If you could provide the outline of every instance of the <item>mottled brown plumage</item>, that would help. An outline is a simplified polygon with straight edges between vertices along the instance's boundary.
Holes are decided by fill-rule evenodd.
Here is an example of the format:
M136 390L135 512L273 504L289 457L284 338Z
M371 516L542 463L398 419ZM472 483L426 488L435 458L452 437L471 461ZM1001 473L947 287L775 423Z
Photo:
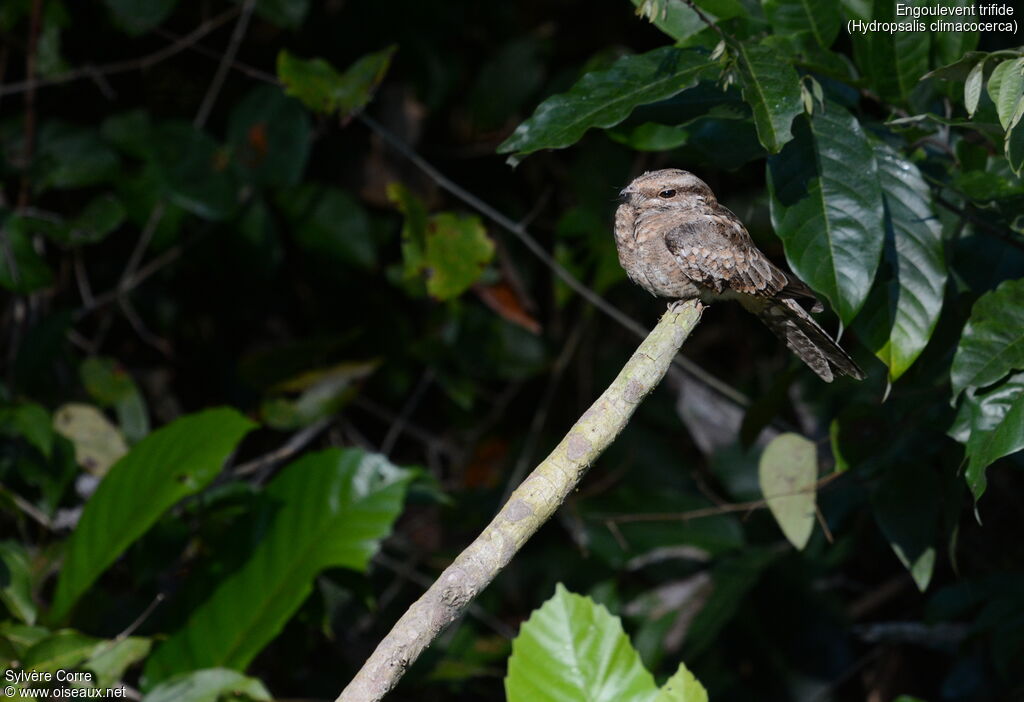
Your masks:
M755 245L745 227L731 211L720 205L708 185L691 173L674 168L645 173L620 192L623 201L615 215L615 236L620 263L634 282L656 296L678 300L700 298L706 302L733 298L761 319L799 357L826 382L832 382L835 371L861 380L864 372L794 299L803 298L814 300L813 312L823 309L811 290L803 283L774 266Z

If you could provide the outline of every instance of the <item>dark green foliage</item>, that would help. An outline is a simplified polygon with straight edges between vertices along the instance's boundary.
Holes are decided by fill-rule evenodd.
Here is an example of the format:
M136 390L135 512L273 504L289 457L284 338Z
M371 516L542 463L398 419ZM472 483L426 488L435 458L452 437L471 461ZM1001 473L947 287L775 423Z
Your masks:
M634 351L638 339L566 283L566 272L645 328L664 308L624 278L610 232L617 191L641 171L681 166L705 179L769 256L801 277L831 309L819 317L868 372L866 381L823 384L736 304L715 304L683 349L687 359L751 399L745 407L688 375L670 374L558 514L476 600L476 608L411 667L392 699L702 700L699 679L714 701L913 699L947 702L1016 699L1024 692L1024 509L1024 54L1011 34L848 32L848 21L905 21L894 0L618 0L509 3L109 0L0 2L0 533L0 667L91 670L99 688L127 681L149 702L289 698L333 699L399 615L491 518L514 482L550 449ZM787 501L786 486L816 478L815 488ZM24 69L32 50L36 74L32 93Z

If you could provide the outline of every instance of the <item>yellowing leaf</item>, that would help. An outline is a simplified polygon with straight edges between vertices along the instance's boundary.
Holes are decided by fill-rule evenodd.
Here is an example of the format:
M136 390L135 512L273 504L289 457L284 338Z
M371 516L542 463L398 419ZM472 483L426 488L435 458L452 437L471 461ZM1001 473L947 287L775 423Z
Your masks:
M104 476L110 466L128 452L127 445L119 429L95 406L79 403L68 403L57 409L54 415L54 429L73 443L75 449L76 462L84 469L95 476Z
M759 479L761 488L771 512L788 540L798 549L803 549L812 533L815 519L815 488L817 469L816 447L814 443L795 433L784 433L772 440L762 454L759 464Z

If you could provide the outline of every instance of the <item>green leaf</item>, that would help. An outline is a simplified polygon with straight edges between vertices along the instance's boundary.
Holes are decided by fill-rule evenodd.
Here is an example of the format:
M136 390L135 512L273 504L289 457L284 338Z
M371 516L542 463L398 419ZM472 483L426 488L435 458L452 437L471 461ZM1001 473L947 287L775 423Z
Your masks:
M0 433L7 435L12 435L20 436L37 449L48 460L52 456L54 437L53 423L50 413L41 405L34 403L20 403L13 406L0 408Z
M161 24L176 6L178 0L104 0L112 15L116 25L130 35L135 36L146 33Z
M230 699L247 698L253 700L272 700L270 693L259 680L245 676L233 670L215 668L187 672L168 679L153 688L142 698L142 702L217 702L226 698Z
M1009 127L1021 101L1024 100L1024 57L1018 59L1002 61L994 69L989 78L987 89L989 96L995 105L1000 124L1004 130Z
M775 34L787 34L810 37L817 46L823 49L829 49L839 32L841 22L840 5L832 0L764 0L763 7Z
M65 243L72 245L97 243L119 227L124 222L126 215L125 208L118 198L110 194L104 194L93 199L70 225L67 229L67 237Z
M311 184L304 184L296 188L281 192L278 202L290 215L295 222L292 228L296 241L313 262L319 260L333 271L339 266L356 266L360 268L372 268L377 263L377 253L370 229L370 220L363 206L348 191Z
M232 149L234 159L247 179L259 185L274 187L296 185L300 181L307 162L311 146L310 124L308 114L297 100L287 98L277 86L266 85L256 87L234 107L229 120L228 142Z
M487 236L486 229L478 216L442 212L432 216L427 223L425 256L420 270L426 277L428 294L439 300L447 300L458 296L470 287L480 276L494 255L495 248L493 240Z
M95 185L110 179L118 172L119 160L115 152L100 139L97 131L59 123L49 123L40 130L35 166L38 175L34 181L35 187L40 190L51 188L68 189Z
M332 449L306 456L287 467L267 488L266 495L280 505L268 530L244 565L225 579L207 600L193 610L183 628L171 636L148 660L145 673L150 680L159 680L173 674L196 668L215 666L243 669L278 632L311 592L315 576L326 567L341 567L363 571L382 538L388 534L401 509L404 496L413 473L390 464L383 456L367 454L357 449Z
M65 561L59 577L51 612L52 622L63 619L80 596L125 549L152 526L168 508L184 497L199 491L215 478L224 461L237 444L255 425L231 408L217 408L183 417L147 436L110 469L85 507L80 520L67 545Z
M965 388L978 388L990 385L1001 379L1011 371L1024 369L1024 279L1013 281L1005 281L994 290L982 295L975 303L961 336L951 367L951 379L954 400Z
M792 65L768 45L739 43L736 48L739 65L743 96L752 109L759 139L763 146L771 153L778 153L785 143L792 139L791 124L795 116L803 112L799 78Z
M513 641L505 687L508 702L616 702L652 699L656 689L653 677L645 668L622 628L621 621L591 599L571 593L559 584L553 597L531 614Z
M901 31L894 32L874 31L864 35L857 33L853 35L857 63L869 78L876 92L886 100L905 103L920 80L929 71L929 56L931 37L929 32ZM872 19L883 22L906 22L912 18L896 16L896 0L874 0Z
M112 687L122 679L127 668L146 657L150 650L152 643L150 639L139 637L129 637L122 639L116 639L104 642L96 648L90 657L80 665L84 668L95 673L94 686L98 688L105 688Z
M187 123L174 122L162 126L156 130L156 159L167 194L170 200L185 210L205 219L220 220L228 218L237 207L239 195L237 184L229 167L230 161L226 154L210 136Z
M969 116L973 118L979 102L984 81L984 70L986 61L982 60L977 63L970 71L967 75L964 85L964 103Z
M977 501L987 488L985 469L995 460L1024 448L1024 373L1016 373L994 388L984 393L968 390L965 394L955 423L949 434L965 445L968 464L965 475L968 486Z
M30 565L30 557L24 545L14 541L2 541L0 545L0 600L10 614L26 624L34 625L39 611L32 597L32 579Z
M73 630L65 629L56 632L32 645L25 653L20 665L25 670L36 670L40 672L52 672L73 668L92 655L102 641Z
M814 443L795 433L783 433L774 438L765 448L759 461L758 472L761 489L770 511L791 544L800 551L805 547L813 530L816 516L815 504L817 469L817 451Z
M872 506L876 520L894 552L910 573L920 591L926 590L933 573L936 556L935 542L942 498L936 478L928 468L918 464L910 463L890 466L872 496Z
M511 153L510 162L515 163L528 154L541 149L563 148L577 142L590 127L609 128L622 122L637 106L665 99L695 85L703 73L714 64L700 51L663 47L647 53L622 57L606 70L587 73L566 93L554 95L540 104L532 116L521 124L497 149L499 153Z
M279 27L290 29L298 29L303 23L308 13L310 5L310 0L257 0L255 10L258 15L269 22Z
M345 117L360 111L368 103L387 72L397 47L393 45L380 51L365 55L354 63L343 73L339 73L328 63L322 59L302 60L283 50L277 55L277 75L284 85L286 94L296 97L311 110L327 114L338 112Z
M0 286L17 293L28 293L49 286L53 280L52 273L44 260L36 251L29 233L26 219L17 215L5 217L0 224Z
M652 702L708 702L708 694L706 690L684 664L680 663L676 673L663 684Z
M886 145L879 144L874 147L880 183L884 199L886 243L883 256L890 274L887 280L878 279L858 326L865 342L888 368L890 381L895 381L911 366L929 341L941 311L947 274L944 258L941 226L932 206L930 189L917 167Z
M680 42L709 28L696 12L682 0L630 0L637 8L637 14L649 21L670 37ZM746 10L740 2L727 1L714 3L713 9L707 1L700 3L702 11L712 22L720 21L746 14Z
M487 236L485 228L478 216L443 212L426 217L422 203L409 191L399 184L392 184L388 190L389 197L406 216L402 233L405 278L410 279L425 278L427 292L436 299L445 300L457 297L477 281L494 254L494 242Z
M849 324L860 309L870 289L877 270L885 236L883 200L873 149L856 118L836 103L826 103L826 108L816 113L812 119L798 118L794 124L794 139L777 155L768 159L768 178L773 226L783 242L787 259L798 276L828 299L844 324Z
M121 429L130 443L136 443L149 433L150 426L144 399L133 379L114 359L102 357L90 357L83 362L79 369L80 377L87 391L101 407L114 407L117 412Z
M378 366L377 362L343 363L326 368L306 372L296 378L280 384L272 390L276 393L301 393L296 399L281 396L268 398L262 405L261 413L268 426L281 430L291 430L306 426L323 417L336 413L349 402L355 393L354 383L369 376Z

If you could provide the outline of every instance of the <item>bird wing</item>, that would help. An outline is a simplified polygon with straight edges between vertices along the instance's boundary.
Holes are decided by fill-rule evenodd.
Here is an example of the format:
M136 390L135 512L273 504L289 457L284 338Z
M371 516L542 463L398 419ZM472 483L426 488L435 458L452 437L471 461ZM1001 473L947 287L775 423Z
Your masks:
M721 214L708 214L695 217L672 228L665 237L666 246L685 275L691 279L720 293L726 290L761 297L772 297L790 285L790 279L767 259L754 245L744 227L732 213L725 211Z

